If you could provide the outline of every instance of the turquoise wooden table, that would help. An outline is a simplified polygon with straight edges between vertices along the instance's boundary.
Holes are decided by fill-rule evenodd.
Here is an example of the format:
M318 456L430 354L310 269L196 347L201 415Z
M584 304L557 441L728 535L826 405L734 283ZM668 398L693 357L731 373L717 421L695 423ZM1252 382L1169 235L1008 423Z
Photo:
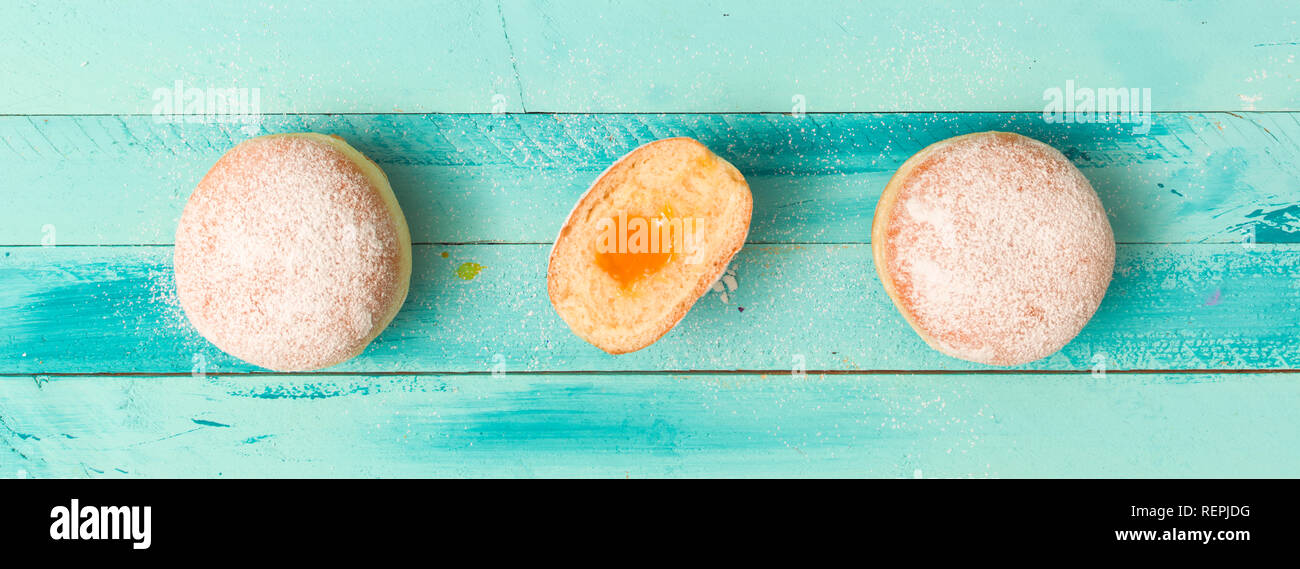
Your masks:
M1293 2L1127 2L1022 5L910 2L904 8L791 2L384 2L357 12L354 2L225 2L213 7L148 3L4 3L0 13L0 293L0 477L560 476L1213 477L1300 476L1300 6ZM175 302L170 263L174 227L190 191L218 156L249 136L297 130L339 134L383 166L407 216L415 245L411 295L394 322L360 357L318 373L274 374L227 357L194 333ZM876 279L868 238L875 202L892 172L920 147L949 136L992 129L1019 132L1059 147L1094 184L1110 215L1119 249L1113 283L1093 322L1058 354L1019 368L991 368L948 358L928 348L899 315ZM609 356L575 337L554 313L544 292L548 244L577 198L606 165L642 142L678 135L695 137L738 166L756 199L749 242L732 264L736 286L710 292L665 339L633 355ZM1135 134L1134 124L1046 121L1044 94L1067 83L1090 88L1150 89L1150 131ZM201 89L257 89L257 122L159 120L155 94L179 83Z

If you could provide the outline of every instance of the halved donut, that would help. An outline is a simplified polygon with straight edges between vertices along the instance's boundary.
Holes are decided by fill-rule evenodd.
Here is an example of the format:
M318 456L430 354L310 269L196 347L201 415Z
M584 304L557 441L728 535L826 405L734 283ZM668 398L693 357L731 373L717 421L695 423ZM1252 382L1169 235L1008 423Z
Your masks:
M562 227L550 255L547 276L549 297L558 314L578 336L611 354L627 353L646 347L668 332L720 276L745 241L751 217L752 196L742 174L693 138L670 138L646 144L627 154L607 169L581 198Z

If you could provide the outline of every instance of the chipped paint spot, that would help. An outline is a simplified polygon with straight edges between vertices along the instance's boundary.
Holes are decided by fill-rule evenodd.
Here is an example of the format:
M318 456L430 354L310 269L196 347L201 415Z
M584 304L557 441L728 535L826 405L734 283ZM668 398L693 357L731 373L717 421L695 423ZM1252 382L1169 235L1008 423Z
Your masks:
M1229 227L1228 232L1236 234L1253 231L1258 242L1265 243L1287 243L1294 242L1297 233L1300 233L1300 203L1293 203L1267 208L1258 208L1244 216L1248 221Z
M1202 306L1210 306L1210 307L1218 305L1221 301L1221 289L1216 289L1205 302Z

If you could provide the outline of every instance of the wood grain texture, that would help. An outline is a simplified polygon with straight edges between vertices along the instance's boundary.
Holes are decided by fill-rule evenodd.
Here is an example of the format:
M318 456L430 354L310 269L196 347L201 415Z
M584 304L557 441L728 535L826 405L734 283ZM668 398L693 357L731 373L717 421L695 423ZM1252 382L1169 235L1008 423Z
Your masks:
M921 114L725 115L314 115L270 116L252 134L309 131L341 135L385 168L418 243L550 243L578 197L604 168L632 148L653 140L681 135L697 138L737 166L750 183L755 199L751 243L865 243L879 192L900 164L927 144L956 135L987 130L1016 131L1059 147L1092 181L1107 208L1118 240L1125 243L1240 242L1249 233L1260 243L1300 243L1300 113L1181 113L1156 115L1150 134L1133 135L1131 125L1047 124L1038 113ZM7 197L0 211L0 245L40 244L52 225L58 244L169 244L188 194L221 155L250 135L237 125L166 124L147 116L0 117L0 191Z
M0 378L0 477L114 477L679 476L822 476L935 477L1033 476L1218 477L1292 476L1300 467L1299 375L1133 375L1112 373L1101 379L1087 375L886 375L807 377L740 375L507 375L358 377L350 376Z
M110 3L0 2L0 36L9 56L0 69L0 477L531 476L1165 476L1296 476L1300 468L1300 93L1296 88L1300 8L1291 0L1244 2L1066 1L1033 7L917 0L899 8L852 2L516 2L505 0L272 3L255 0L171 6L128 0ZM194 333L173 301L169 245L188 194L219 156L250 135L301 131L339 134L381 164L391 179L417 244L412 295L392 326L361 356L325 374L264 374L221 353ZM926 347L904 322L876 282L868 241L875 201L898 164L932 141L984 129L1019 132L1061 148L1097 188L1121 244L1114 282L1095 320L1060 354L1007 373L948 358ZM735 260L739 289L706 295L675 330L645 351L615 358L571 335L546 301L544 271L548 244L579 195L606 165L643 142L678 135L695 137L738 166L756 196L750 242ZM1043 121L1044 92L1071 80L1081 87L1150 88L1155 122L1144 136L1121 124L1050 124ZM153 93L178 82L201 89L258 88L260 124L167 124L155 121ZM470 281L454 274L467 261L486 267Z
M395 321L360 357L330 369L351 372L484 372L501 362L511 371L734 370L790 370L799 355L808 370L962 370L987 368L945 356L927 347L903 320L877 281L869 245L750 245L733 262L739 286L724 304L718 292L707 293L676 328L648 349L620 356L607 355L573 335L550 307L544 286L548 245L415 246L411 294ZM1097 315L1071 344L1055 355L1016 369L1089 370L1100 360L1108 369L1300 369L1300 246L1259 244L1253 247L1222 245L1120 245L1115 277ZM256 370L219 352L195 333L173 300L169 247L21 247L0 249L0 373L188 373L199 356L213 372ZM486 267L471 281L457 276L455 269L469 261Z
M1042 92L1069 79L1090 87L1150 87L1155 110L1300 110L1296 88L1297 8L1290 0L1237 2L1063 1L1028 7L1012 3L971 4L920 0L897 6L852 2L699 2L691 0L589 2L577 0L543 2L394 0L360 9L352 2L325 0L301 4L238 0L213 5L160 8L155 2L130 0L108 3L5 2L0 8L9 59L0 71L0 113L149 113L153 90L180 80L197 87L259 87L264 113L369 112L490 112L495 104L511 111L584 112L789 112L794 97L803 96L809 111L1036 111L1043 107Z

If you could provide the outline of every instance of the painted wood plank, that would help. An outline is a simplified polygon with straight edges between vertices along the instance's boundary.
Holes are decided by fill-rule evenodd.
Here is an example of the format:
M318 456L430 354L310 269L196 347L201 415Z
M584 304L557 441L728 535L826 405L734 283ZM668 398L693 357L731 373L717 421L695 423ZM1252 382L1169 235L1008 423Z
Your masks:
M926 346L902 319L877 282L869 245L751 245L742 250L733 264L739 286L724 303L719 292L709 292L674 330L648 349L620 356L610 356L576 338L553 312L544 290L548 245L416 246L411 294L392 325L360 357L330 369L351 372L458 372L491 370L496 363L511 371L792 369L798 358L809 370L961 370L985 368L944 356ZM1020 369L1087 370L1100 363L1109 369L1300 369L1300 245L1129 245L1120 247L1114 280L1097 315L1076 340L1057 354ZM193 331L174 302L169 247L20 247L3 249L0 258L0 373L188 373L198 357L214 372L256 370L219 352ZM468 261L485 267L474 280L462 280L454 271Z
M857 375L853 376L663 375L552 375L184 377L130 377L0 378L0 477L264 477L581 476L630 477L684 476L1047 477L1238 477L1291 476L1300 468L1299 374L1153 375L1111 373L1099 379L1087 375Z
M1129 125L1046 124L1040 114L939 114L713 115L273 115L251 133L313 131L340 134L381 164L390 177L417 243L550 242L579 195L605 167L632 148L655 139L678 135L695 136L736 164L748 178L756 198L750 241L762 243L866 243L878 194L902 161L929 143L960 134L994 129L1020 132L1055 145L1078 164L1095 185L1109 211L1120 242L1239 242L1249 233L1259 242L1300 242L1300 113L1159 114L1149 134L1136 136ZM40 244L52 231L61 244L164 244L172 242L176 221L191 190L221 154L250 135L235 124L166 124L147 116L0 117L0 245Z
M392 1L358 10L354 3L332 0L300 5L241 0L214 5L159 8L154 2L60 3L6 2L0 10L10 57L0 74L0 113L149 113L153 90L180 80L197 87L259 87L265 112L487 112L499 104L510 110L569 112L669 111L680 112L789 111L797 95L814 111L1034 111L1043 108L1042 92L1069 79L1094 87L1151 88L1155 110L1298 110L1296 3L1287 0L1235 3L1112 0L1055 2L1030 9L1012 3L968 4L921 0L897 8L852 2L788 2L772 0L717 4L689 0L588 2Z
M355 3L336 0L306 3L271 3L243 0L213 5L192 4L165 7L149 1L131 0L107 4L83 2L58 4L7 2L0 6L6 49L12 55L0 71L0 113L151 113L155 107L154 90L172 88L177 80L187 87L208 89L257 88L262 112L313 112L491 111L496 93L510 94L506 109L519 112L518 86L496 3L485 0L383 2L359 8Z

